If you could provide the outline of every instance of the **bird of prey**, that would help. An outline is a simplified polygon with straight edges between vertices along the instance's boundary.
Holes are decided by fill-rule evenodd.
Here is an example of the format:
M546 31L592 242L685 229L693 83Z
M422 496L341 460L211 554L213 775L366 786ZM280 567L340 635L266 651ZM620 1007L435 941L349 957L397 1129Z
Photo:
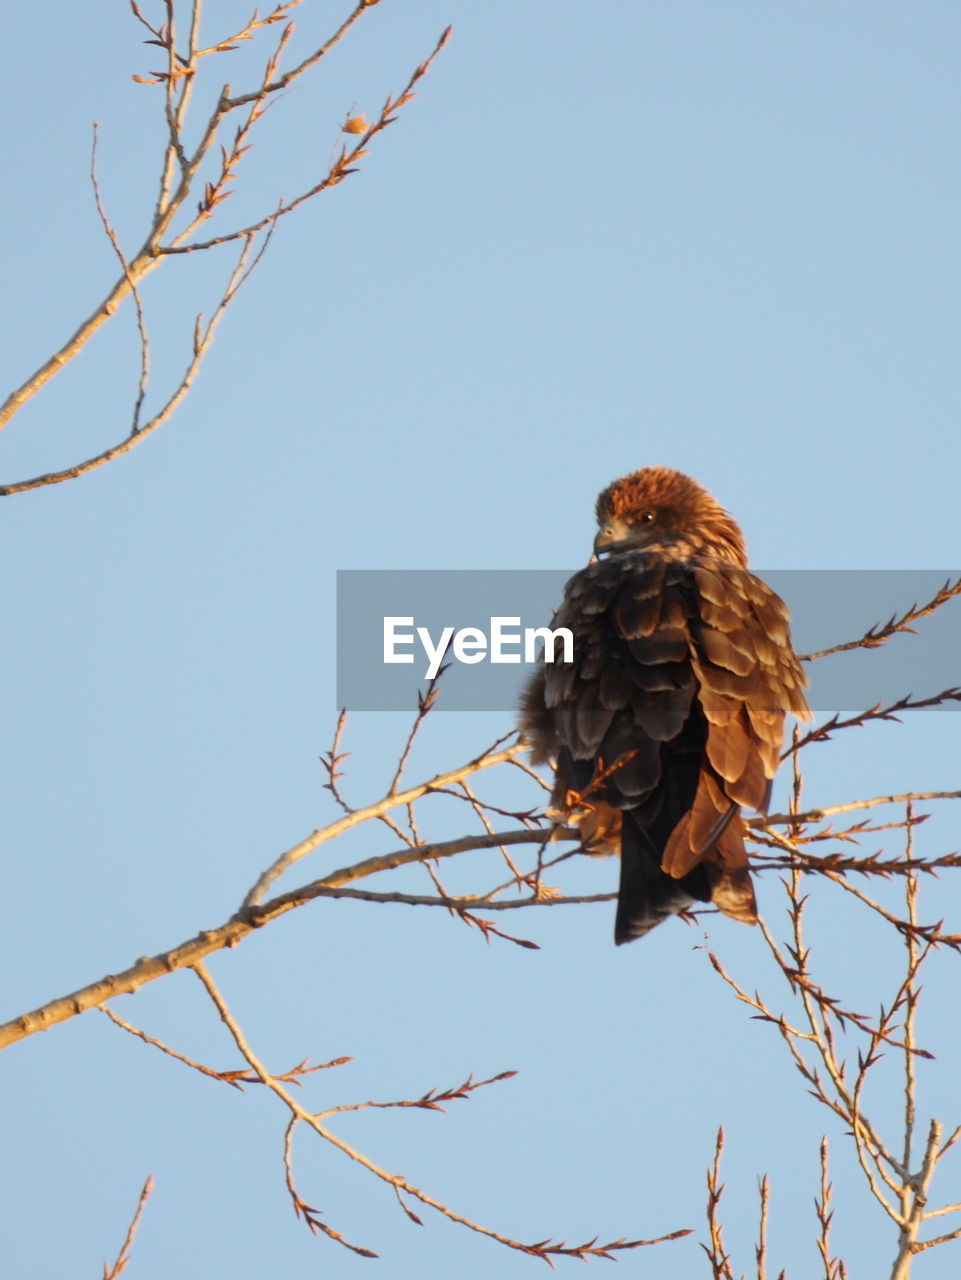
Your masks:
M557 773L552 806L571 825L576 825L587 852L620 852L620 879L614 937L618 945L642 936L669 916L710 900L722 913L749 924L758 920L739 809L764 811L779 761L786 712L806 720L805 678L791 644L788 609L777 595L748 569L743 535L734 520L699 483L678 471L652 465L614 482L597 497L595 559L570 579L552 627L568 627L574 636L573 662L544 663L531 678L522 698L521 728L538 763L553 762Z

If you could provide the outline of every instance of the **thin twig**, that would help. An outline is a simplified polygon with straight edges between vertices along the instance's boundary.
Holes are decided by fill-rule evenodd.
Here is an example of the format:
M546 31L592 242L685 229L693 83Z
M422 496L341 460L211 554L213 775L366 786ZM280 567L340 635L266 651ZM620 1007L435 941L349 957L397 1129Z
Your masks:
M115 231L108 219L103 202L97 174L98 124L94 122L92 136L90 175L97 210L106 234L119 261L134 300L141 351L141 364L139 381L133 409L130 436L135 435L139 429L140 417L149 379L149 340L141 296Z
M917 699L911 693L890 704L878 703L867 709L843 720L837 715L810 730L795 742L782 758L813 743L827 741L836 731L862 726L871 722L899 722L899 713L905 711L932 708L948 702L961 702L961 687L952 686L936 694Z
M949 578L931 600L919 607L915 601L902 615L893 615L887 623L875 623L858 639L838 644L823 650L798 656L801 662L812 662L828 656L863 648L871 649L878 648L895 635L904 632L915 634L910 624L933 613L961 592L961 577L953 582Z
M915 1040L915 1025L918 994L916 975L918 966L917 911L918 878L916 872L910 872L905 881L907 918L912 928L903 934L907 957L907 968L905 980L904 1052L905 1092L903 1166L907 1169L912 1166L914 1133L916 1121L916 1096L917 1084L913 1048ZM914 851L913 804L909 801L907 805L906 858L912 860ZM907 1188L902 1204L903 1212L908 1213Z
M708 1190L707 1211L710 1245L701 1245L710 1262L713 1280L734 1280L730 1259L725 1247L723 1237L723 1229L718 1216L718 1209L725 1188L720 1181L720 1167L724 1144L724 1129L720 1127L717 1134L713 1161L707 1172L707 1186Z
M833 1188L829 1179L828 1166L828 1142L826 1137L822 1137L820 1148L820 1177L819 1196L815 1200L815 1207L819 1225L819 1234L816 1242L824 1271L824 1280L839 1280L839 1261L832 1257L830 1242L830 1230L834 1214L831 1205Z
M807 810L797 814L774 814L755 817L747 819L749 827L763 829L773 825L791 825L797 822L809 823L819 821L826 817L859 810L891 804L902 804L909 801L917 802L933 799L961 799L961 791L931 791L894 794Z
M103 1280L116 1280L126 1268L130 1261L130 1254L136 1233L145 1207L153 1188L153 1175L147 1177L141 1192L136 1210L128 1228L122 1247L113 1265L109 1270L105 1262L103 1271Z
M770 1188L769 1180L766 1174L759 1180L759 1217L758 1242L755 1250L756 1270L756 1280L766 1280L767 1240L767 1234Z
M107 1006L102 1006L98 1009L120 1028L177 1061L206 1076L220 1081L243 1091L243 1085L249 1083L258 1084L260 1079L247 1072L234 1070L220 1071L207 1066L182 1054L123 1019ZM307 1059L276 1078L288 1083L300 1084L302 1077L349 1063L352 1058L344 1056L326 1062L313 1065Z

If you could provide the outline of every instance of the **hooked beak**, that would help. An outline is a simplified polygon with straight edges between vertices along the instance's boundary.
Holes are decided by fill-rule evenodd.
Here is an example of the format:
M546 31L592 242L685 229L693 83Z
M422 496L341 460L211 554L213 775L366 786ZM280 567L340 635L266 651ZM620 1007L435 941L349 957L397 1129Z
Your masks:
M637 544L636 533L627 523L620 520L612 520L601 527L595 538L593 546L595 555L599 557Z

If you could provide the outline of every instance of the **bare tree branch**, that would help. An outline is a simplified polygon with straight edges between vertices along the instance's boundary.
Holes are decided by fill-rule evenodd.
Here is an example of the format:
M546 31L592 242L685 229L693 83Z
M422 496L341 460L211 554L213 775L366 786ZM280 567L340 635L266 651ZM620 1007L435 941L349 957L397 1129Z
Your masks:
M231 97L230 85L223 87L197 146L190 153L184 141L184 127L200 60L206 56L228 54L240 42L283 20L301 0L290 0L262 19L255 16L241 32L206 48L198 48L202 0L193 0L186 51L178 53L175 0L164 0L167 19L162 27L153 26L134 2L132 12L166 54L166 67L149 78L134 76L141 83L162 86L167 135L156 204L142 245L132 256L125 255L105 212L93 157L91 172L98 212L123 272L101 304L81 323L70 338L20 386L10 393L0 408L0 429L79 354L130 294L134 297L141 344L141 368L131 430L125 439L78 463L0 486L0 496L10 496L82 476L120 457L171 417L191 388L221 317L248 273L247 264L258 232L266 233L251 268L256 265L278 220L350 176L375 138L397 119L397 113L415 98L414 86L425 76L451 35L448 27L427 59L416 67L401 95L388 97L380 113L349 151L344 146L322 179L291 201L282 201L251 224L201 242L185 243L228 197L242 157L250 148L250 134L276 94L318 63L374 4L374 0L362 0L329 38L291 70L281 73L278 65L294 28L287 21L257 89ZM194 252L236 242L242 251L230 281L208 325L196 324L192 359L180 383L161 410L141 426L149 367L147 334L139 285L171 254ZM194 217L178 233L172 230L175 218L184 208L218 140L224 121L243 107L250 108L228 147L220 147L222 159L219 176L207 183Z
M596 1238L580 1245L570 1246L564 1241L545 1240L534 1243L524 1243L466 1217L413 1184L402 1175L390 1173L329 1129L321 1121L335 1112L315 1114L308 1112L265 1066L252 1050L244 1034L205 967L198 963L193 967L233 1038L239 1051L262 1081L288 1108L292 1119L312 1129L315 1133L394 1190L399 1200L405 1195L433 1209L444 1217L473 1232L487 1237L511 1249L550 1261L556 1257L612 1257L615 1253L667 1242L690 1234L690 1230L680 1230L651 1239L635 1240L620 1239L598 1245ZM465 1085L459 1090L433 1096L429 1094L416 1102L389 1105L411 1105L434 1109L439 1097L463 1096ZM288 1185L293 1196L289 1139L292 1129L288 1127L285 1145L285 1164L288 1174ZM513 1073L502 1074L470 1087L474 1089L505 1078ZM404 1206L407 1216L419 1220Z

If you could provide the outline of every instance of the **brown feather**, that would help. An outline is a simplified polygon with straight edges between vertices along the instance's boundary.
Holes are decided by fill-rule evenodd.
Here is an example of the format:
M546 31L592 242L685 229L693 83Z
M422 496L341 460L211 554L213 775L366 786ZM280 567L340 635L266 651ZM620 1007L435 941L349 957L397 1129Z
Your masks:
M744 823L739 814L735 814L731 821L722 833L715 847L715 857L705 867L711 888L711 900L722 913L745 924L754 925L758 921L757 907L744 844Z
M790 644L788 611L774 591L748 571L743 536L730 515L695 480L666 468L652 466L613 483L597 498L598 548L609 553L572 577L553 625L569 627L575 638L573 662L546 665L531 678L522 700L521 727L538 761L556 761L555 809L579 829L587 850L594 853L621 844L622 862L615 939L619 943L642 935L669 915L699 901L712 901L724 914L751 924L757 919L739 807L763 808L779 761L785 715L809 716L803 692L806 680Z

